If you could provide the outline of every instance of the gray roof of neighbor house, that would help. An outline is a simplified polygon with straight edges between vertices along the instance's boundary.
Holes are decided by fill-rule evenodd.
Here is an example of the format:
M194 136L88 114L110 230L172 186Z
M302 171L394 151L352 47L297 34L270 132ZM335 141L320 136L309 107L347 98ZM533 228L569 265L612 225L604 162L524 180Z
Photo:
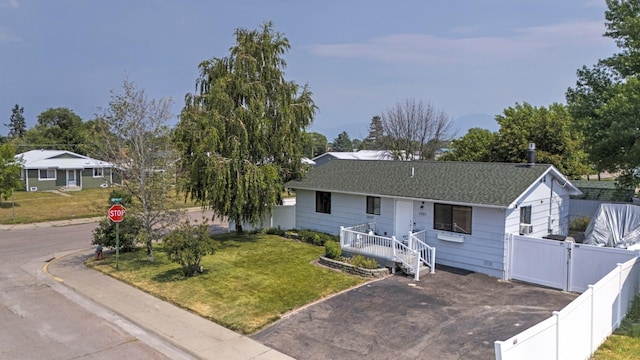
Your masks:
M568 186L569 194L580 194L579 190L574 186L552 165L544 164L535 164L529 167L525 164L429 161L379 161L357 160L336 160L309 171L304 179L287 182L286 186L293 189L299 189L381 196L387 196L431 200L462 204L473 204L500 207L512 207L521 195L550 171L560 183L560 186Z
M62 150L33 150L18 154L14 158L23 160L22 166L26 169L46 169L50 168L65 169L103 168L113 167L111 163L106 162L92 158L68 151Z

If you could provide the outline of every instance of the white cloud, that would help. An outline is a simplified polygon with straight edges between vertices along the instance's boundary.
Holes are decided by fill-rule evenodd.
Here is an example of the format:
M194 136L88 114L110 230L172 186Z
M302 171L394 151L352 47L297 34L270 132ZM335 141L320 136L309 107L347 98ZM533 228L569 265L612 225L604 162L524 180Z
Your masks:
M310 51L317 56L340 58L354 58L393 62L428 64L457 63L492 63L503 60L529 58L555 51L563 51L570 49L589 48L603 44L608 40L601 38L605 28L601 22L591 21L584 21L514 29L510 35L500 36L463 36L461 29L454 29L455 36L447 37L424 34L397 34L371 39L362 43L326 44L311 46Z

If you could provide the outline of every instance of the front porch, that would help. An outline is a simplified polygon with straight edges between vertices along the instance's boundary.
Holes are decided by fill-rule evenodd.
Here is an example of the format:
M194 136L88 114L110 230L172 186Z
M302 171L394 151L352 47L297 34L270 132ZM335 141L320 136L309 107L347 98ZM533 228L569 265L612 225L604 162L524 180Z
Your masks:
M340 232L340 243L344 252L366 256L375 258L385 266L391 267L394 272L396 265L400 266L403 271L414 275L414 280L419 281L420 268L422 264L427 265L430 269L431 274L435 272L435 247L430 246L425 242L426 236L426 231L410 232L401 239L398 239L394 236L389 237L377 235L375 223L366 223L348 227L341 227Z

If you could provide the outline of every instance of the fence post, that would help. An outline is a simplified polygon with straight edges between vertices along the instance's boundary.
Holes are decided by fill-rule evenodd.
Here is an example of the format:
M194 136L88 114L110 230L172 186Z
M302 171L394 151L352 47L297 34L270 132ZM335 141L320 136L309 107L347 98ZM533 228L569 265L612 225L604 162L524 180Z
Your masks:
M558 311L553 311L552 313L556 321L556 345L555 343L556 349L556 360L560 360L560 312Z
M392 260L394 263L392 270L392 274L395 274L396 266L395 267L396 255L396 238L394 234L392 237L392 245L391 243L392 251Z
M435 273L435 268L436 264L435 259L436 253L436 249L437 248L433 247L431 249L431 271L430 271L432 274Z
M344 236L345 238L344 231L344 226L340 226L340 242L341 248L344 247L345 242L344 241Z
M623 264L621 263L617 263L618 275L619 279L618 288L618 296L616 297L617 301L617 307L616 305L617 310L615 327L617 328L620 325L622 317L621 314L621 310L622 296L621 296L623 281L622 279L623 275ZM616 329L612 329L612 331L614 330Z
M590 356L591 354L592 356L596 349L594 347L594 337L595 337L594 333L595 323L594 325L595 319L595 311L594 300L595 286L591 284L588 287L587 291L590 291L590 297L589 295L591 309L590 310L590 319L589 324L590 322Z
M417 281L419 281L419 277L420 261L420 255L419 251L415 250L412 250L413 254L414 252L414 257L416 261L415 270L414 280Z

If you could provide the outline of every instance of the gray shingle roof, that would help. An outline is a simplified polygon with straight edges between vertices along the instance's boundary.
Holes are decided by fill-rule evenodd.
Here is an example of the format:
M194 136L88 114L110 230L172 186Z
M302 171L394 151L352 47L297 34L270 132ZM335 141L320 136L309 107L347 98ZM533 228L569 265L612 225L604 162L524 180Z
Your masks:
M302 181L291 181L286 184L288 188L336 192L411 198L468 204L477 204L501 207L508 207L536 181L540 179L544 174L554 168L547 164L536 164L531 167L521 164L466 162L422 161L409 162L402 161L336 160L311 170Z

